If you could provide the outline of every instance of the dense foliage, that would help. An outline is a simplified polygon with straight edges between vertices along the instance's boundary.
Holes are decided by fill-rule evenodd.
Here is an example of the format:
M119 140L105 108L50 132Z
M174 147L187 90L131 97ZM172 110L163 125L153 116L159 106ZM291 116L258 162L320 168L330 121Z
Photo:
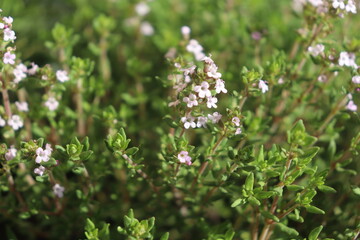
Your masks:
M1 87L0 126L0 230L2 238L11 239L248 239L256 240L277 239L358 239L360 232L359 202L360 198L359 176L360 130L358 110L360 87L360 47L359 2L355 0L228 0L220 1L192 0L155 1L97 0L2 0L0 24Z

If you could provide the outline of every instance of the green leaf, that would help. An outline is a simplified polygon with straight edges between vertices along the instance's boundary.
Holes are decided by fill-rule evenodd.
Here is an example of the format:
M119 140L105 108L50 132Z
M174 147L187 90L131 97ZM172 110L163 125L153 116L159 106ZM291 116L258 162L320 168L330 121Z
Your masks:
M252 196L251 195L248 199L249 203L255 206L260 206L261 204L261 202L259 200Z
M321 185L319 187L318 185L318 189L322 192L327 193L336 193L336 190L333 188L325 185Z
M231 206L231 207L235 207L239 205L244 203L244 199L240 198L239 198L233 202Z
M303 186L297 185L287 185L286 188L290 191L297 191L302 190L305 188Z
M360 196L360 187L354 186L352 186L352 190L355 195Z
M132 156L130 155L134 155L138 152L139 148L135 147L134 147L127 149L125 152L126 154Z
M289 235L293 236L297 236L300 234L294 229L289 227L282 223L278 223L276 226L283 232L287 233Z
M271 197L277 195L277 193L273 191L262 191L258 193L256 193L256 198L261 199L266 199Z
M281 220L276 216L274 215L269 212L264 210L260 210L260 212L265 218L270 219L276 222L278 222Z
M309 206L305 208L307 209L306 210L311 213L318 214L325 214L325 212L321 209L314 206Z
M245 188L247 191L251 191L253 190L254 180L254 175L252 171L249 175L248 173L248 175L245 182Z
M305 166L306 165L310 163L312 159L313 159L320 149L319 147L312 147L307 149L306 149L303 154L298 157L299 161L299 165Z
M224 238L225 236L225 240L232 240L235 234L235 233L232 229L228 229L230 230L226 230L228 231L226 232Z
M323 228L322 224L321 226L320 226L316 228L311 231L308 237L308 240L317 240L318 237Z
M161 236L160 240L168 240L169 236L169 233L167 232Z

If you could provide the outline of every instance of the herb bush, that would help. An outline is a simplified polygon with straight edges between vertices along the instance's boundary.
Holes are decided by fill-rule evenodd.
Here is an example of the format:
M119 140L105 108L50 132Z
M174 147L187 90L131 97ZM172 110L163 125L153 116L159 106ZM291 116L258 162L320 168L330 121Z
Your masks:
M51 1L2 0L0 24L1 61L0 152L0 228L2 239L250 239L358 239L360 230L359 215L360 180L359 175L360 130L358 110L360 86L360 70L357 57L360 52L359 2L354 0L276 0L271 1L247 0L206 1L176 0L131 1L119 0L55 0Z

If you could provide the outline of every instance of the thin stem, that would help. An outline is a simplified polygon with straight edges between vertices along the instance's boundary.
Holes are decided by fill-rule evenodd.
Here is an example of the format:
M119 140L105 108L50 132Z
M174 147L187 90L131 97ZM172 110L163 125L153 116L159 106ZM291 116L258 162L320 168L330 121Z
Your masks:
M10 119L12 115L10 104L10 102L8 92L6 86L6 84L4 80L0 74L0 80L2 83L2 90L1 90L2 92L3 102L5 110L5 113L8 119Z
M257 208L256 206L253 216L254 221L252 225L252 240L258 240L259 223L260 214L258 206Z
M199 177L203 174L207 167L209 163L209 161L206 161L201 164L203 165L201 165L197 175L195 176L191 186L191 190L193 190L197 182ZM224 131L224 133L218 140L215 144L211 151L210 155L211 155L215 152L217 148L223 140L225 137L226 131ZM212 156L208 157L211 158L211 157Z
M23 207L23 211L27 211L28 208L26 203L20 193L20 192L17 191L15 184L14 179L9 168L7 168L6 171L8 181L10 190L16 197L19 202L22 206Z
M77 84L75 96L76 107L77 115L77 131L79 136L85 136L86 134L86 129L84 116L83 107L82 88L83 88L82 84L83 80L81 77L79 80L78 78Z
M335 106L326 118L322 124L319 128L319 129L316 134L316 136L318 136L324 131L326 127L334 117L341 108L342 108L346 101L347 96L345 95L343 98L339 99L339 100Z
M268 233L270 229L271 223L266 222L265 226L264 227L260 236L259 240L266 240Z
M154 192L159 193L159 190L158 189L152 182L149 178L147 174L140 169L137 169L136 172L149 183L150 187L152 188ZM124 153L123 155L122 153L122 157L126 160L134 167L138 166L137 165L137 164L133 162L133 161L128 155Z

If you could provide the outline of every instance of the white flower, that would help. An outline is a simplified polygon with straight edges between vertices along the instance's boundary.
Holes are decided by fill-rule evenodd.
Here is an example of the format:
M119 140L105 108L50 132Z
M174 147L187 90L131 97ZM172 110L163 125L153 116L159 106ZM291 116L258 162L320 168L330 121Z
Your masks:
M4 127L6 125L6 121L0 116L0 127Z
M16 101L15 104L18 110L23 112L27 112L29 111L28 104L27 102L20 102Z
M3 17L3 21L7 24L12 24L13 23L13 19L10 15L9 17Z
M69 80L68 73L64 70L57 70L56 72L56 76L57 80L61 82L65 82Z
M218 72L217 73L218 68L216 64L210 64L212 65L208 65L205 69L205 72L206 70L208 76L212 78L217 79L221 78L222 74Z
M46 170L44 166L39 166L39 167L34 169L34 173L40 176L42 176L44 174L45 170Z
M308 52L313 56L315 57L324 52L325 47L323 46L325 45L319 44L318 44L314 46L309 46L308 48Z
M64 194L63 193L65 189L65 188L58 184L55 184L53 187L53 192L58 198L62 198Z
M200 98L210 97L211 95L211 93L209 89L208 89L209 87L209 83L205 81L204 81L200 84L202 85L197 85L194 87L194 91L197 92Z
M27 69L25 65L21 63L21 64L18 65L14 68L13 73L15 77L13 81L17 84L25 78L26 78L26 75Z
M181 151L178 155L177 157L178 159L181 163L186 163L184 164L190 165L192 164L191 160L192 158L187 154L190 154L186 151Z
M237 128L235 132L235 135L238 135L242 133L242 132L241 128Z
M195 58L197 61L201 61L205 56L206 55L202 52L198 52L194 53Z
M57 109L59 105L59 102L53 97L49 97L47 101L43 104L51 111L53 111Z
M35 75L39 67L38 65L32 62L31 64L31 68L27 70L28 74L31 75Z
M206 127L206 123L208 119L206 118L208 117L206 117L201 116L197 118L197 122L196 124L198 128L202 127Z
M0 29L4 29L5 25L2 23L0 23Z
M6 52L3 57L3 60L4 64L15 64L15 61L14 61L16 57L14 53L13 55L11 52Z
M50 160L51 152L52 154L52 149L50 144L46 144L46 146L45 150L42 148L41 147L37 148L36 152L37 156L35 160L36 163L47 162Z
M150 11L150 7L145 3L143 2L138 3L135 7L135 9L136 13L140 16L144 16L147 15Z
M187 116L189 117L182 117L181 120L184 124L184 127L185 129L194 128L196 127L195 118L191 116Z
M209 108L213 108L211 107L216 108L217 108L216 102L217 104L218 100L216 97L210 97L212 96L208 97L207 98L207 107Z
M203 48L199 43L197 40L191 39L186 47L186 49L187 51L195 54L196 53L202 52Z
M282 77L278 79L278 84L284 84L285 83L283 78Z
M342 66L346 66L356 68L358 67L356 63L355 62L355 55L354 53L342 52L340 54L339 61L339 65Z
M320 82L326 82L327 80L327 76L325 75L320 75L317 80Z
M14 41L16 39L15 32L12 30L8 28L7 28L3 31L4 35L4 41Z
M187 103L187 107L192 108L190 107L197 106L198 104L198 103L196 95L191 93L189 96L190 97L185 97L183 98L183 102Z
M350 100L346 106L346 109L354 112L357 111L357 106L354 102L353 100Z
M353 76L352 78L352 82L355 84L360 84L360 75L356 75L358 76Z
M221 120L222 116L220 113L216 112L215 112L211 115L212 114L208 114L208 119L210 119L214 124L219 122Z
M268 90L269 89L268 86L264 80L259 80L258 88L259 87L261 89L262 93L266 93Z
M240 126L240 119L237 117L233 117L232 120L232 124L233 122L236 126Z
M181 70L184 74L185 75L190 75L194 74L196 67L194 64L193 66L192 66L188 68L181 69Z
M214 62L212 58L211 59L211 55L209 56L207 56L202 59L202 62L203 60L206 64L210 65L214 64Z
M336 9L338 8L343 9L345 8L344 0L333 0L332 6Z
M23 127L23 122L21 118L19 117L21 116L16 115L12 115L12 116L8 121L8 125L12 127L14 130L18 130L19 128Z
M223 80L221 79L217 79L216 81L215 88L217 94L218 92L218 94L222 92L225 93L227 93L227 89L225 88L225 84Z
M181 32L184 38L187 39L188 39L191 32L191 31L190 27L186 26L184 26L181 28Z
M16 149L12 146L5 154L5 158L8 162L9 161L15 158L17 153L17 149Z
M308 0L310 4L314 6L314 7L318 7L322 5L323 5L323 1L321 0Z
M353 0L348 0L348 2L345 8L345 10L348 12L352 12L350 13L356 14L357 12L356 6Z
M140 27L140 32L145 36L150 36L154 34L154 29L150 23L148 22L143 22Z

